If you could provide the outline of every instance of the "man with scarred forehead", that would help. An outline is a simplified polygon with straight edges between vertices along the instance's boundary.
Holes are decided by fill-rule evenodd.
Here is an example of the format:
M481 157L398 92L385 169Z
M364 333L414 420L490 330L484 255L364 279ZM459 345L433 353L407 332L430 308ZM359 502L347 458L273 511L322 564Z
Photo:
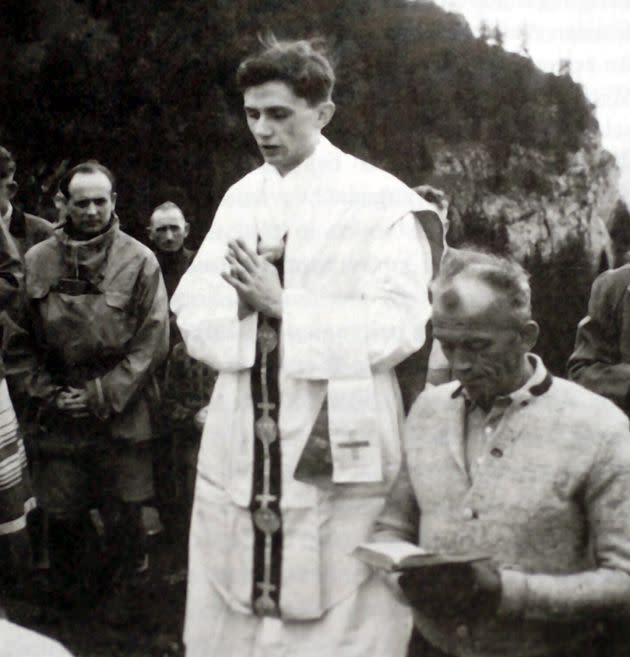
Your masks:
M199 253L177 289L171 304L190 355L219 370L200 448L190 540L189 583L184 637L189 657L242 657L290 655L294 657L396 657L404 654L411 625L410 614L367 567L349 556L355 546L366 539L400 464L400 393L392 367L423 345L429 312L427 285L432 273L430 248L417 216L436 210L394 177L337 149L320 133L333 117L333 70L326 56L307 42L272 42L241 64L238 74L248 126L266 163L228 189Z
M376 526L375 540L405 540L434 552L486 559L416 569L401 576L397 583L413 611L416 631L411 654L425 657L599 657L610 652L607 622L626 617L630 609L630 436L626 416L609 401L565 380L550 375L540 358L530 352L538 336L538 325L531 319L530 292L526 272L512 261L471 250L451 253L433 287L433 329L457 380L425 391L412 407L404 431L404 464Z

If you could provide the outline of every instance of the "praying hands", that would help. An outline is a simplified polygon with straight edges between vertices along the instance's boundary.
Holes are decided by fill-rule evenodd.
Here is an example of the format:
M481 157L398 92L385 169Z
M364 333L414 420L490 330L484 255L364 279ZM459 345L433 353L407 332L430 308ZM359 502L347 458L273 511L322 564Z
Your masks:
M228 271L221 274L222 278L235 289L239 297L239 320L254 310L260 312L271 317L280 318L282 314L282 287L277 269L270 263L271 259L266 252L256 253L247 246L241 238L229 242L226 260L230 267Z

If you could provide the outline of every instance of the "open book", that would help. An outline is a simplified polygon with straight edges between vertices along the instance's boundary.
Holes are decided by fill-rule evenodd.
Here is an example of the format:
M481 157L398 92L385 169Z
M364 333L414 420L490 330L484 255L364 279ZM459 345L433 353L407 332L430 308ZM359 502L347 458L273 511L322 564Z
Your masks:
M423 567L427 566L466 563L488 559L489 555L471 554L463 554L457 555L429 552L414 544L402 541L362 543L353 550L352 556L373 567L392 572Z

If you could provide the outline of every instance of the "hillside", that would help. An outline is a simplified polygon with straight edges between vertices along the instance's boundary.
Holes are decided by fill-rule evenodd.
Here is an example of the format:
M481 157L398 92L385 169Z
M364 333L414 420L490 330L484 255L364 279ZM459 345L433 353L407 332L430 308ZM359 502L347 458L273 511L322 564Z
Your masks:
M193 225L193 243L205 235L215 207L228 186L260 161L247 131L233 77L239 60L257 46L257 34L273 31L278 37L324 36L338 64L337 113L326 134L338 145L394 173L410 184L433 183L445 189L451 201L454 243L473 240L507 250L531 264L561 258L568 239L578 267L587 268L574 315L564 320L574 322L582 311L588 284L596 270L610 262L611 248L607 227L618 196L616 164L602 148L593 109L580 86L567 77L540 72L528 58L507 52L490 40L475 37L464 19L431 3L402 0L311 0L295 3L273 0L200 0L147 2L137 0L4 0L0 5L0 51L11 64L0 81L0 140L18 154L23 203L36 210L51 211L50 189L57 174L75 161L93 156L110 165L119 176L119 209L124 226L139 237L152 208L167 198L181 204Z

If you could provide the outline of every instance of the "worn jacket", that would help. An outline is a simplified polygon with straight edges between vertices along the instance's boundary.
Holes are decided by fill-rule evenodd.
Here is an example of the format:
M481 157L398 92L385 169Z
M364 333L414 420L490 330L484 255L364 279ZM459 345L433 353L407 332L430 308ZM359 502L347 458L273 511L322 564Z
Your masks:
M574 351L569 360L568 369L569 378L606 397L630 415L630 264L602 273L593 284L589 302L588 315L579 323Z
M466 401L456 381L423 391L411 410L405 428L404 451L405 463L376 526L375 540L402 539L420 544L431 552L490 554L499 567L504 591L497 616L476 621L454 618L433 619L416 612L417 629L434 645L454 657L547 657L577 653L596 631L596 622L630 608L630 439L627 418L608 401L568 381L555 377L552 383L531 388L531 395L514 399L487 444L483 460L471 482L465 463L465 431Z
M23 259L25 254L31 247L40 242L45 240L53 234L54 227L51 223L44 219L34 215L26 213L20 208L14 206L9 227L9 231Z
M115 438L138 442L151 438L147 393L152 373L165 357L168 347L168 313L166 292L157 261L149 249L119 229L117 220L108 231L88 241L74 241L62 227L56 230L54 236L34 247L26 254L28 319L27 329L13 341L8 354L21 387L43 412L41 419L52 433L68 433L71 428L63 418L56 417L53 403L58 392L66 385L86 388L93 415L92 422ZM78 429L84 434L89 434L83 421Z

